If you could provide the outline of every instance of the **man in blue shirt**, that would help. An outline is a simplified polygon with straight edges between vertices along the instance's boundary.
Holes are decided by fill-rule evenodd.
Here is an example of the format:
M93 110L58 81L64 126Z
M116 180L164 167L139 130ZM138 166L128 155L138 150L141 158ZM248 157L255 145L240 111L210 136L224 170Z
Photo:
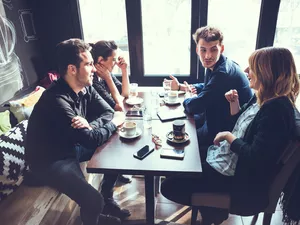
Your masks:
M224 96L226 92L232 89L236 89L239 94L239 100L241 105L249 101L253 94L249 86L249 82L245 74L237 64L223 55L222 54L224 50L223 39L223 35L221 31L213 27L206 26L197 29L193 37L197 46L196 47L196 51L202 64L206 69L205 79L204 83L199 83L192 86L191 91L195 94L193 97L185 99L183 103L186 112L196 115L204 122L201 125L197 127L197 134L200 147L201 146L211 145L216 134L221 131L232 130L234 123L231 118L229 105ZM186 89L188 83L180 84L176 78L172 76L170 76L172 80L171 86L173 90Z

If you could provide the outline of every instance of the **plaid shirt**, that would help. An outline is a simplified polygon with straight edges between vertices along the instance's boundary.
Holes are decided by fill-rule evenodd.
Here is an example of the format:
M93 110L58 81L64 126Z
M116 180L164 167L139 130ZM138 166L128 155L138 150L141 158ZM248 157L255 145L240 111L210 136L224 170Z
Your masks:
M206 160L209 165L222 174L228 176L234 176L236 165L238 159L238 155L230 150L230 144L225 140L220 143L220 146L211 145L208 149L207 158ZM259 109L257 102L247 108L240 116L237 121L233 129L232 134L239 138L243 137L248 126L255 116Z

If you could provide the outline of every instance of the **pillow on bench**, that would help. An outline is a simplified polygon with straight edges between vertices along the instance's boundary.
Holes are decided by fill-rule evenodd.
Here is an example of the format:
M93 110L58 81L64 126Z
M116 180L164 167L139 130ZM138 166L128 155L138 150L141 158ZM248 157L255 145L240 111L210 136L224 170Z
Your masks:
M20 122L29 118L33 110L34 106L37 102L43 93L45 89L45 88L38 86L37 86L35 90L36 91L34 91L28 95L20 99L9 101L10 109L10 110L14 115L17 119L19 123Z
M4 134L0 135L0 201L2 200L10 194L22 183L23 179L23 174L28 168L25 162L25 139L28 120L24 120L12 128Z
M10 128L11 130L10 116L10 112L7 110L3 112L0 112L0 135L6 133Z

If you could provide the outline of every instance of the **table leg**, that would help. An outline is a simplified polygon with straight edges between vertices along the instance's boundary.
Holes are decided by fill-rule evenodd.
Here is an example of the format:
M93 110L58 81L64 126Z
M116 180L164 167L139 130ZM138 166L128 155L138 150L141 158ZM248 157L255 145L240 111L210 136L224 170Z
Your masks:
M154 176L146 175L145 176L145 186L146 210L146 219L147 223L152 224L154 224L155 216L155 204L154 187Z

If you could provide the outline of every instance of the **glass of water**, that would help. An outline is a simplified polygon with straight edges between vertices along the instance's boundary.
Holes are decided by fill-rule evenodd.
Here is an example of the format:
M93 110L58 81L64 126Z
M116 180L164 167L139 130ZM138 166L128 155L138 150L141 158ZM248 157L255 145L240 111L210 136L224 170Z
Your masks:
M151 128L152 126L152 119L151 112L149 110L145 109L143 113L143 120L144 128L147 129Z
M155 90L151 90L151 105L153 109L153 113L154 112L156 113L159 107L159 96L157 91Z
M129 94L129 98L136 98L138 95L138 84L136 83L131 83L130 86Z
M168 93L171 89L171 80L165 80L163 81L164 95L165 100L168 96Z

